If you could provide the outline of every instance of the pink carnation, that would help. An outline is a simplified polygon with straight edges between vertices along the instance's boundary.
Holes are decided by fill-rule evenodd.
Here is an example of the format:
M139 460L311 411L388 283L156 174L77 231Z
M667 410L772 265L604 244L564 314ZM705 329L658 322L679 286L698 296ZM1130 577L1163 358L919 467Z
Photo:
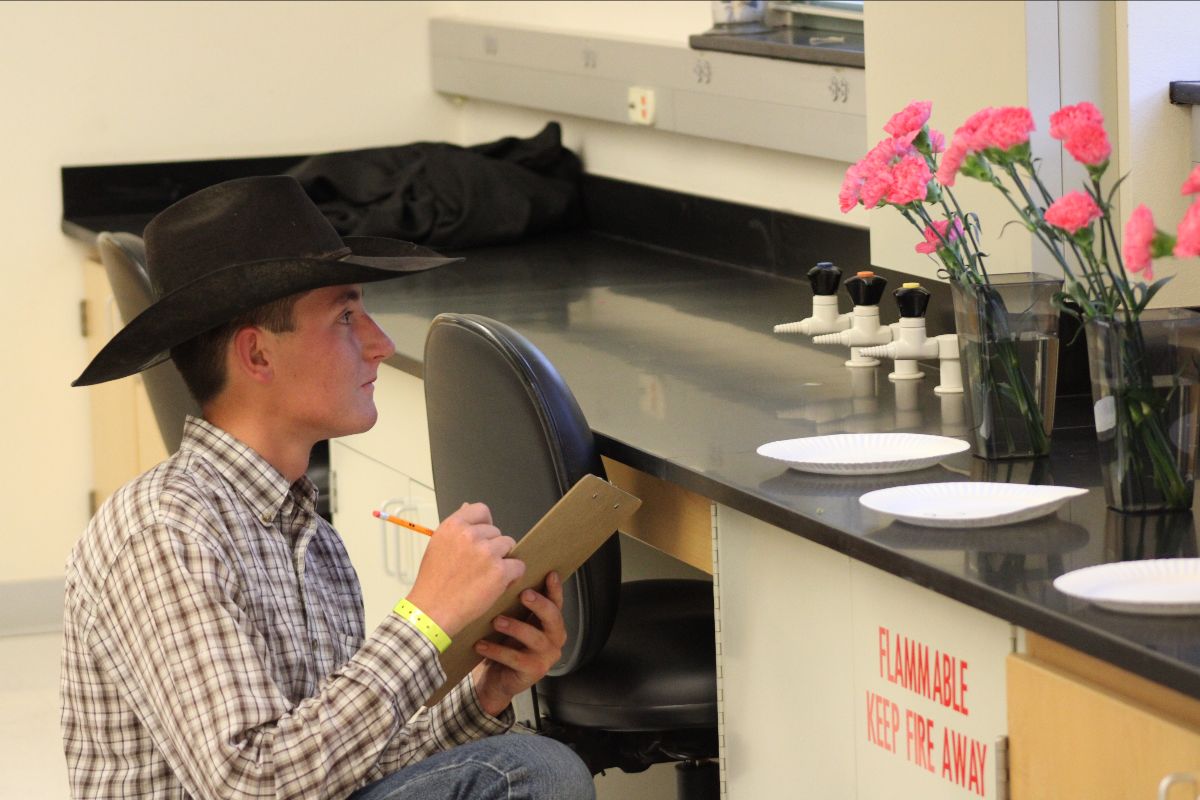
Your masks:
M1072 131L1079 125L1103 125L1103 114L1091 103L1086 101L1075 105L1064 107L1050 116L1050 135L1057 140L1062 140L1070 136Z
M1092 103L1084 102L1076 105L1065 107L1051 116L1051 137L1063 141L1064 146L1078 162L1091 166L1099 166L1107 161L1111 153L1111 146L1103 126L1103 115Z
M1135 273L1145 271L1146 280L1153 280L1151 247L1156 231L1151 211L1144 205L1139 205L1133 212L1126 224L1122 251L1128 271Z
M906 139L901 137L893 137L881 141L858 162L847 170L839 195L839 205L843 212L848 212L858 201L868 208L873 208L886 198L891 202L897 202L890 197L904 197L915 193L915 182L920 176L920 171L909 165L897 169L898 163L908 158L916 158L923 162ZM929 183L928 170L926 166L924 183ZM925 188L920 189L920 198L925 196ZM903 185L897 186L898 179Z
M1191 172L1181 188L1181 194L1186 195L1200 193L1200 166L1196 166Z
M944 186L954 186L956 175L968 152L968 143L965 137L959 137L957 133L951 144L945 153L937 168L936 179Z
M940 248L944 247L943 240L948 244L957 240L963 233L963 227L961 219L955 218L954 227L947 232L950 225L950 220L934 221L932 227L926 226L924 233L925 241L915 246L916 252L924 254L933 254Z
M862 204L869 209L878 206L892 190L893 181L890 169L884 167L869 175L863 183L860 196Z
M1071 135L1063 140L1064 146L1068 151L1078 162L1091 166L1098 166L1108 161L1111 151L1111 147L1105 130L1102 125L1090 124L1082 124L1077 126Z
M986 123L995 110L989 107L978 111L970 117L956 130L951 143L939 165L936 176L938 181L945 186L953 186L957 172L968 154L980 149L976 142L977 131Z
M1045 212L1045 219L1047 223L1073 234L1090 224L1101 216L1101 211L1089 194L1079 191L1074 191L1064 195L1052 204Z
M942 133L930 127L928 135L930 143L931 152L936 154L945 151L945 138Z
M923 157L915 155L904 155L891 169L892 184L886 195L887 202L899 205L906 205L918 200L924 200L928 191L928 184L932 177L931 171Z
M1023 107L1003 107L992 110L985 123L980 126L975 135L975 149L993 148L1004 151L1028 142L1030 133L1034 128L1033 118L1028 109Z
M839 194L839 206L842 213L847 213L859 204L862 181L859 174L857 163L847 169Z
M932 102L928 101L914 101L901 111L892 116L883 129L895 137L901 137L911 132L919 132L930 119Z
M1183 258L1200 255L1200 199L1196 199L1189 208L1179 224L1177 231L1177 241L1173 251L1174 256Z

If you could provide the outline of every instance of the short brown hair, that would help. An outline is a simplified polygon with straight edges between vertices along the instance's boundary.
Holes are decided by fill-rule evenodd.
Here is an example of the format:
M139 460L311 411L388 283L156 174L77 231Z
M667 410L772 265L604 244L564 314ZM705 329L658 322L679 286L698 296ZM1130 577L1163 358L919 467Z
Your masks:
M225 356L229 344L238 330L248 326L260 327L277 334L294 330L293 309L301 294L294 294L251 310L228 322L171 348L171 356L196 402L202 406L215 398L226 384Z

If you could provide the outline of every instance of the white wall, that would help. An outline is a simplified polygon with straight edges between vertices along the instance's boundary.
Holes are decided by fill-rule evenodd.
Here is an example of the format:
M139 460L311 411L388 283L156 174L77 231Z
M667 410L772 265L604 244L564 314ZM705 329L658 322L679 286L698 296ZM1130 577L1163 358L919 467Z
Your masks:
M59 166L64 165L287 154L398 143L418 138L453 138L454 108L428 88L427 23L432 3L55 3L0 3L0 215L5 229L5 266L0 272L0 293L7 305L0 319L0 370L8 383L0 407L5 457L0 462L0 506L3 510L0 582L58 578L69 549L87 522L90 454L85 390L68 387L85 363L78 319L84 249L60 233Z

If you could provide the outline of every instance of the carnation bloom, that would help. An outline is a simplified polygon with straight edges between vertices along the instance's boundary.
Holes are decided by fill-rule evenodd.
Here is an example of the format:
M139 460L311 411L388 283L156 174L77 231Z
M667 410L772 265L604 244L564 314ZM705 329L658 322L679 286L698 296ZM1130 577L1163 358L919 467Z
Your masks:
M940 132L931 128L929 131L928 136L930 143L930 148L932 153L942 153L945 149L945 136Z
M847 213L859 203L862 180L859 175L857 163L847 169L839 194L839 206L842 213Z
M924 158L916 154L910 154L902 157L891 169L891 184L886 196L887 202L899 205L906 205L915 201L924 200L928 192L928 184L933 176Z
M926 226L924 233L925 241L915 246L916 252L924 254L933 254L940 248L944 247L943 240L947 244L954 243L963 233L963 227L961 219L955 218L953 228L950 228L950 220L933 221L932 227Z
M1080 125L1102 125L1104 120L1102 114L1096 106L1087 101L1074 105L1064 107L1050 116L1050 136L1061 141L1071 135L1071 131Z
M992 110L975 134L975 149L984 149L993 148L1004 151L1028 142L1030 133L1035 128L1031 112L1025 107L1003 107Z
M1190 257L1200 255L1200 198L1189 207L1177 230L1177 241L1172 254L1178 257Z
M911 132L919 132L930 118L932 101L914 101L901 111L892 116L888 122L883 129L895 137L902 137Z
M1051 115L1051 136L1063 142L1064 146L1078 162L1091 166L1099 166L1107 161L1111 153L1111 146L1103 126L1103 115L1092 103L1084 102L1071 106L1067 106Z
M953 186L957 172L968 154L980 149L976 143L976 135L981 126L985 125L989 117L994 113L995 109L989 107L978 111L970 117L956 130L952 141L939 165L936 176L938 181L945 186Z
M1191 172L1181 188L1181 195L1193 194L1200 193L1200 166L1196 166Z
M930 176L928 168L905 137L893 137L882 140L858 162L847 170L839 195L839 205L844 214L860 202L867 208L873 208L884 200L903 204L925 197ZM906 159L919 160L924 168L923 179L920 167L905 163Z
M1102 212L1089 194L1079 191L1074 191L1064 195L1053 203L1045 212L1045 219L1047 223L1073 234L1090 224L1101 216Z
M1151 211L1144 204L1138 206L1133 212L1126 224L1122 250L1127 270L1134 273L1145 271L1144 277L1148 280L1153 280L1151 247L1156 231Z

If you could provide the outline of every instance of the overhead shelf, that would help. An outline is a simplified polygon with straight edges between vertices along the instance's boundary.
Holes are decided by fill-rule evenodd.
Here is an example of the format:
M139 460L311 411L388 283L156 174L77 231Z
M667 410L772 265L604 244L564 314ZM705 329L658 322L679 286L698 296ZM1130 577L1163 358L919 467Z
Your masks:
M652 90L654 103L653 128L672 132L848 162L859 159L866 146L864 74L862 68L786 61L691 49L686 46L490 24L457 19L431 20L432 82L438 92L634 126L629 107L632 89Z

